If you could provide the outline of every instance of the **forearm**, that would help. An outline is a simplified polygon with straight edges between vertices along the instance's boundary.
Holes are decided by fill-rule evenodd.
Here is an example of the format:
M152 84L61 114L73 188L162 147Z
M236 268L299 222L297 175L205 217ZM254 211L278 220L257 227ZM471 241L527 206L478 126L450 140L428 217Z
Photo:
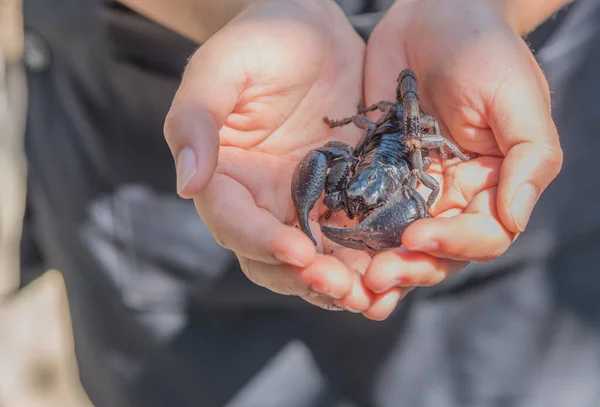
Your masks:
M246 7L258 0L119 0L120 2L139 13L176 32L196 42L201 43L207 40Z

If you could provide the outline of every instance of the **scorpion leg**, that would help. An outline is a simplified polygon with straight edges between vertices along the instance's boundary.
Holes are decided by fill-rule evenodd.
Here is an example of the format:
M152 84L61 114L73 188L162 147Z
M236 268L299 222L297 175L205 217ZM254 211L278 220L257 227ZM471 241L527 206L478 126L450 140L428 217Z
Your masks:
M422 116L421 121L421 126L424 128L434 128L434 134L425 134L421 135L421 140L423 148L430 150L433 149L438 149L442 158L446 159L449 155L445 150L446 148L451 151L453 155L464 161L468 161L471 159L476 157L477 155L466 156L457 146L442 135L441 134L438 122L432 116Z
M328 117L327 116L323 117L323 121L330 127L328 128L342 127L347 125L353 122L354 118L358 116L355 116L357 115L337 120L333 120Z
M374 111L378 108L378 104L373 105L369 107L365 108L363 99L361 99L357 107L357 114L352 116L337 120L333 120L327 116L323 117L324 122L331 128L342 127L354 122L357 127L363 128L356 124L355 120L360 120L364 117L363 115L368 112Z
M333 120L326 116L323 119L325 123L330 127L328 128L342 127L354 123L358 128L363 128L356 123L361 122L365 119L370 120L364 116L359 114L337 120Z
M393 104L388 106L387 107L385 111L384 109L384 114L379 118L375 124L377 128L378 127L382 124L388 121L394 116L395 116L398 110L398 109L402 109L401 105Z
M425 172L430 163L428 157L423 158L422 146L417 144L415 148L411 151L410 155L412 167L413 168L410 173L408 184L411 189L416 189L417 185L417 180L421 182L423 185L432 190L427 201L427 207L430 208L433 204L439 194L440 188L439 183L430 175Z
M423 171L427 171L430 168L431 164L431 159L428 157L423 157Z
M371 120L364 116L356 116L354 123L358 128L365 130L361 138L358 143L357 143L353 154L355 158L359 157L363 150L370 140L377 127L376 123L373 123Z
M394 102L382 100L382 101L375 103L367 107L364 106L364 101L361 100L357 109L359 114L362 114L370 112L377 110L379 110L382 112L386 112L390 107L395 105L396 103Z
M355 160L359 157L367 143L370 141L372 135L376 129L376 124L366 117L361 115L356 115L349 118L342 119L337 121L327 121L327 118L324 119L328 124L331 128L345 125L346 121L352 122L357 127L365 130L361 138L354 149L353 156Z
M326 116L323 119L330 128L341 127L354 123L358 128L365 128L357 124L356 120L362 120L366 118L364 114L378 109L385 113L380 118L376 124L380 124L389 119L395 113L395 109L396 104L393 102L385 101L381 101L368 107L364 107L362 100L357 109L358 114L338 120L333 120Z
M352 147L344 143L334 141L328 143L324 146L312 150L300 160L292 176L292 198L297 214L301 230L310 237L316 246L316 241L311 232L309 225L309 214L320 197L324 189L328 186L328 169L335 165L338 160L349 160L352 156ZM336 188L329 188L333 190Z
M422 196L413 188L407 186L403 186L402 189L406 195L406 199L412 199L416 203L420 219L421 218L426 218L430 216L428 210L428 208Z
M420 181L423 185L431 190L431 192L427 200L427 208L430 208L432 206L440 192L440 188L439 184L435 178L425 172L424 170L414 169L413 171L414 177ZM416 186L413 186L411 181L410 189L416 189ZM413 183L416 184L416 182Z

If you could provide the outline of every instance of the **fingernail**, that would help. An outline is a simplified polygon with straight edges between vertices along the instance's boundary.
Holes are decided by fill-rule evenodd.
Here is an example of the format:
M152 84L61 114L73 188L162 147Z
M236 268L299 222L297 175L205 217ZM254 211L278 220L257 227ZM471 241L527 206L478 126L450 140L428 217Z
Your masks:
M196 157L194 151L188 147L184 147L180 152L178 156L177 163L177 189L179 194L185 188L195 174L197 170L197 166Z
M522 232L524 231L526 227L534 207L539 197L539 189L533 184L528 183L521 186L517 192L510 207L514 222L518 229Z
M346 310L347 311L353 313L360 313L360 311L355 310L352 308L348 306L343 304L342 301L338 300L334 300L333 303L336 306Z
M274 253L275 258L283 263L289 264L298 267L302 268L307 267L307 265L301 262L289 254L287 253Z
M341 299L342 297L331 292L323 287L322 287L318 285L310 285L310 290L315 293L325 296L335 299Z

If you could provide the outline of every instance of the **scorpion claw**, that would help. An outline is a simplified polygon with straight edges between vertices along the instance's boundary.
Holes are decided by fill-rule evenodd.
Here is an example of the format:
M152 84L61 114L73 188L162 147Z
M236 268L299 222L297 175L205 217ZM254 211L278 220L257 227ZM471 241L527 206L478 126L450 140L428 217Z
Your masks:
M292 199L297 212L300 228L313 242L316 247L317 243L310 229L309 222L309 214L322 194L326 179L328 162L325 155L317 151L312 151L304 157L296 168L292 180Z
M337 228L323 225L321 228L323 235L334 242L343 246L359 250L369 250L377 252L400 247L403 233L408 226L418 219L427 217L427 213L423 211L423 206L412 197L408 198L399 194L385 205L375 210L360 223L352 228Z
M324 225L321 228L323 234L330 240L342 246L357 250L370 251L368 250L376 251L376 250L363 241L366 240L372 240L368 234L369 233L362 233L355 228L337 228Z

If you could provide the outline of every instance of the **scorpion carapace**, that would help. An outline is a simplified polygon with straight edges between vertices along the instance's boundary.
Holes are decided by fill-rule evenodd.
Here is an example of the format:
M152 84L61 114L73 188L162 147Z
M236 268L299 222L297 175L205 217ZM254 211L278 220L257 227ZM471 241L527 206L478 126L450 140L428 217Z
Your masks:
M309 227L308 215L325 190L324 204L328 209L326 220L335 212L343 210L349 219L357 218L360 223L350 228L336 228L323 225L321 229L324 236L341 245L352 248L377 252L400 246L403 232L414 221L429 216L429 208L438 196L439 186L436 180L425 172L429 166L428 150L438 150L442 158L447 158L451 154L466 162L474 156L465 155L452 143L441 135L437 121L433 117L425 115L419 104L416 75L411 71L406 69L400 73L396 90L397 102L382 101L366 108L360 104L356 115L340 120L323 119L330 128L345 126L352 123L364 131L361 138L355 147L336 141L331 141L322 147L311 150L298 164L292 178L292 199L296 209L301 229L316 243ZM426 202L416 190L419 181L432 191ZM378 109L384 114L374 123L363 114Z

